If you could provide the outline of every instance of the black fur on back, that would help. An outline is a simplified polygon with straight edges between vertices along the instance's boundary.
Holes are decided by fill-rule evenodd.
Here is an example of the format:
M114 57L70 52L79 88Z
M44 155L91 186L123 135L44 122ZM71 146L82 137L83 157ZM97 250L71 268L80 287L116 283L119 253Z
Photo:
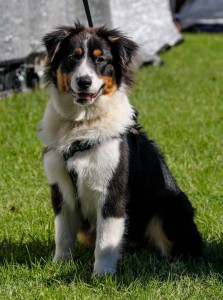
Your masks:
M162 154L153 140L150 140L137 126L133 128L123 137L120 149L121 156L119 166L111 184L104 210L105 217L118 215L125 212L127 216L126 244L140 244L143 240L146 226L153 217L158 217L162 222L164 233L173 245L171 256L182 257L197 257L201 255L202 249L202 238L194 222L194 209L186 196L178 186L176 181L171 174ZM113 194L117 192L118 198Z

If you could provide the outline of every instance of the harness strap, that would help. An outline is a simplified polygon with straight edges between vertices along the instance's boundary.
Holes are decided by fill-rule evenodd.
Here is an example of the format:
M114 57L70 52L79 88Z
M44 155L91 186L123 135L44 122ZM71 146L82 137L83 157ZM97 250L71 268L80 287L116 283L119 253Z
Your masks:
M67 161L67 160L73 156L76 152L80 152L88 150L96 146L101 144L101 142L99 141L97 141L93 144L89 143L89 141L84 141L78 140L74 142L73 142L67 151L63 151L63 156L66 163ZM122 135L118 135L118 136L111 137L108 141L122 137Z
M71 158L76 152L80 152L88 150L96 146L101 144L101 142L99 141L97 141L92 144L88 141L76 140L78 141L74 141L70 146L68 150L64 151L63 152L63 156L66 163L69 158ZM111 137L108 141L115 139L118 139L123 137L124 135L134 131L135 126L132 126L128 128L128 129L125 133L115 136Z
M99 142L98 142L94 144L93 145L88 142L85 142L78 140L74 142L73 142L67 151L64 151L63 154L64 160L66 161L74 155L74 153L88 150L97 145L101 143Z

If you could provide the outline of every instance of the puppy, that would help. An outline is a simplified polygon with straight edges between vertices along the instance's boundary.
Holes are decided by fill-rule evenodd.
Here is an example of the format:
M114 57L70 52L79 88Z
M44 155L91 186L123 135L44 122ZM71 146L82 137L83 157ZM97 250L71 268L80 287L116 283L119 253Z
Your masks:
M81 231L81 240L87 243L95 241L95 256L93 274L97 275L112 274L116 272L118 262L125 247L152 245L165 257L196 257L201 254L202 239L193 220L194 210L187 197L178 186L170 172L161 153L154 142L148 138L138 125L136 112L129 102L127 93L132 81L132 72L130 67L137 50L137 45L116 30L110 30L104 27L94 28L86 28L78 23L73 27L62 27L46 35L43 40L46 47L48 57L45 73L46 78L50 85L50 99L41 122L39 136L46 146L43 156L44 167L52 193L52 203L55 215L55 235L56 249L54 258L55 262L68 259L74 250L77 236Z

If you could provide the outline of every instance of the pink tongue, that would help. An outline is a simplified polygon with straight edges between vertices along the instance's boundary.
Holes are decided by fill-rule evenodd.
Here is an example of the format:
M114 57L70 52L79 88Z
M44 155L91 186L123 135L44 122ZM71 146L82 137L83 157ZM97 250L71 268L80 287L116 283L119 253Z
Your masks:
M78 93L77 96L78 99L89 100L91 100L93 96L93 94L85 93Z

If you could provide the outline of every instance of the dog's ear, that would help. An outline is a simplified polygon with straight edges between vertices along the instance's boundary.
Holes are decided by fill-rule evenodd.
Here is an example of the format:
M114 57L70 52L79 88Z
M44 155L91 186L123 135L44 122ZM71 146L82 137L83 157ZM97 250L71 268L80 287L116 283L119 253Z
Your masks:
M121 33L120 31L116 29L110 30L105 27L99 27L97 31L97 35L102 38L106 40L110 45L113 53L116 57L119 56L123 65L128 66L132 61L137 52L138 48L138 45L134 42Z
M116 78L116 82L119 86L123 82L130 86L133 82L133 74L132 70L131 65L136 54L138 49L138 45L136 43L129 39L118 30L114 29L115 30L110 30L105 27L100 27L97 31L97 35L101 38L107 41L110 46L113 58L113 62L115 70Z
M64 27L58 27L57 30L54 31L45 35L43 39L43 43L45 46L47 51L48 59L51 63L53 61L56 55L60 49L62 42L67 38L72 35L77 34L82 31L83 31L85 27L78 22L74 24L74 27L62 26Z
M112 46L117 51L123 65L128 66L133 60L136 54L138 49L138 45L134 42L123 35L119 32L117 31L115 36L114 34L108 36L108 39Z
M52 32L45 35L43 39L43 44L45 45L47 52L48 58L50 61L51 62L53 61L60 48L61 44L64 40L67 37L72 34L72 28L70 27L61 27L57 29L58 30Z

